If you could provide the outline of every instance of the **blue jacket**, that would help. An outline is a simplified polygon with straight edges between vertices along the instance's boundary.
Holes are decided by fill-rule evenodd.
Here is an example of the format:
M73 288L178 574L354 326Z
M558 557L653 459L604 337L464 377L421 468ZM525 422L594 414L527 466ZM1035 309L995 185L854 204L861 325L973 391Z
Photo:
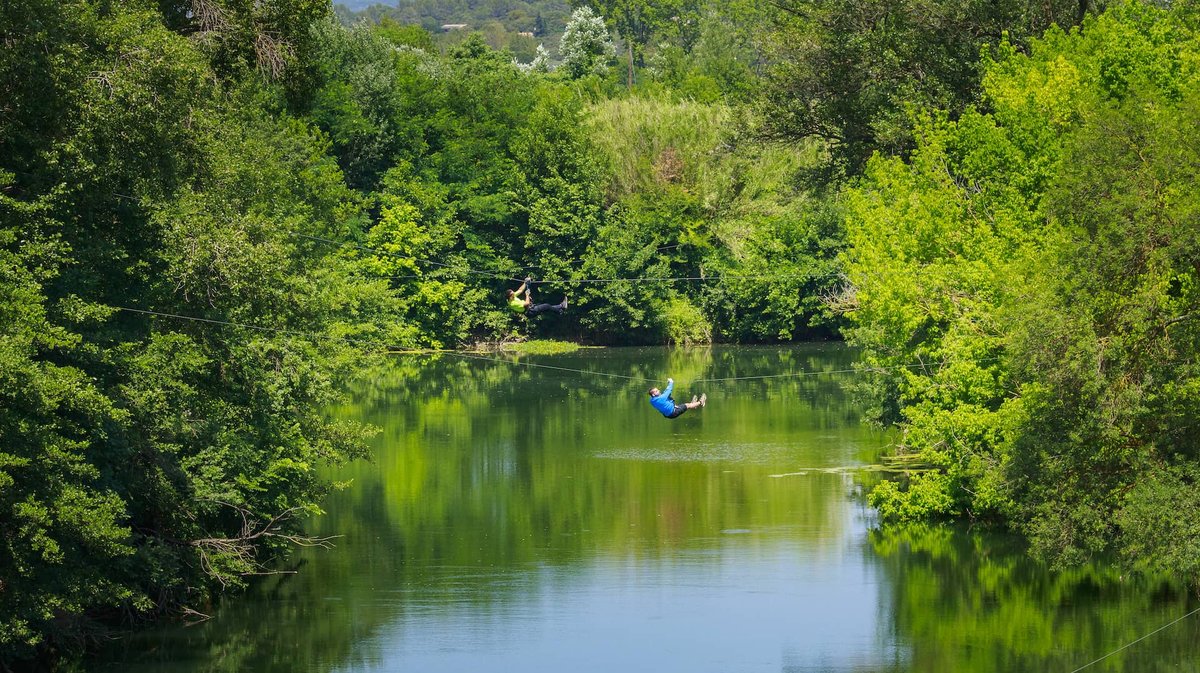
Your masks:
M673 389L673 381L668 383L667 387L657 396L650 397L650 404L657 410L665 416L668 416L674 412L675 404L671 397Z

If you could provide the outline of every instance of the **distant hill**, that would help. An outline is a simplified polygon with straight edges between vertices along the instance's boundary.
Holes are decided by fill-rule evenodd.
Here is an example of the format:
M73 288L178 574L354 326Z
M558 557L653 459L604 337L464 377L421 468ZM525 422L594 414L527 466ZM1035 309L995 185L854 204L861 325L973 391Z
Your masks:
M336 5L341 5L351 12L359 12L374 4L381 4L370 0L343 0L340 2L333 3Z
M561 34L572 10L567 0L395 0L389 3L380 3L369 0L341 0L337 4L361 17L377 20L385 16L402 23L417 24L436 34L446 24L464 24L472 30L485 30L488 23L497 22L510 32L531 32L537 37L549 34Z
M532 59L537 45L543 44L554 53L572 9L566 0L393 0L393 4L381 4L367 0L340 0L335 8L342 21L348 24L363 20L378 22L385 18L404 24L418 24L435 36L435 42L441 49L454 44L473 31L481 32L494 49L510 49L516 58L526 62Z

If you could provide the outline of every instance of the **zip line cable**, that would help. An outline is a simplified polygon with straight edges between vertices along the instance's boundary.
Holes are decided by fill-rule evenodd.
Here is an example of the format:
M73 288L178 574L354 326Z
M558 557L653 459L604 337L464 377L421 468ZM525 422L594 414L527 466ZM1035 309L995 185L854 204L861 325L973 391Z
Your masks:
M691 383L740 381L809 376L828 374L859 373L880 373L903 369L919 369L939 364L944 364L944 362L930 362L914 364L879 367L873 367L854 369L830 370L811 370L778 374L724 377L716 378L704 378L694 379ZM989 362L998 360L999 358L993 357L978 360L974 362Z
M142 202L141 198L136 197L111 191L103 191L99 193L116 197L117 198L133 202ZM39 174L12 168L6 168L4 169L0 169L0 171L6 171L10 173L17 173L36 178L46 177Z
M707 377L693 380L692 383L716 383L749 380L760 380L778 378L813 376L825 374L859 373L865 371L881 372L896 369L923 367L927 365L903 365L893 367L862 369L820 370L812 370L779 374L743 376L712 378Z
M735 377L693 379L689 384L695 384L707 382L720 382L780 378L791 378L832 374L877 373L898 369L927 367L929 363L865 369L812 370L779 374ZM637 376L631 376L592 370L575 369L555 366L524 362L466 354L458 351L447 351L446 354L464 358L522 366L549 369L625 379L650 383L660 383L662 379L654 379Z
M111 308L132 313L210 324L231 326L265 332L282 334L292 336L302 336L319 339L332 339L357 344L365 344L378 347L378 343L369 342L364 340L318 334L313 332L261 326L243 323L141 309L112 305ZM437 353L453 355L463 358L531 367L605 376L654 383L653 379L589 370L583 370L547 365L514 361L468 354L457 351L440 351Z
M718 281L723 280L762 280L801 279L812 280L842 275L842 271L820 274L785 274L739 275L731 274L707 276L659 277L603 278L571 279L549 279L535 280L533 284L586 284L632 282ZM467 268L463 269L437 261L408 256L355 243L347 242L316 236L291 232L293 236L332 245L343 246L390 256L418 261L452 270L513 282L523 282L524 279L481 270ZM393 278L404 278L413 276L398 277Z
M399 254L353 243L293 232L290 232L293 236L332 245L343 246L406 259L411 259L425 263L453 270L463 271L467 273L505 280L519 282L522 280L490 272L471 269L460 269L451 265L431 260L414 257L403 256Z
M1077 673L1117 653L1122 651L1143 640L1165 629L1178 623L1199 612L1200 608L1196 608L1190 612L1138 638L1096 659L1072 671L1071 673Z
M814 280L845 274L841 271L822 274L795 274L733 275L729 274L710 276L611 278L588 279L551 279L535 280L533 284L550 284L569 285L629 282L633 283L648 282L712 281L733 280L772 280L789 279ZM416 257L412 257L355 243L295 232L288 232L291 236L335 246L343 246L352 248L419 262L447 269L506 281L523 282L524 279L489 271L458 267L438 261ZM386 279L412 279L425 277L423 274L399 276L376 276L371 278ZM102 192L115 197L134 202L142 201L138 198L114 192ZM680 243L656 248L655 252L681 247L686 244ZM34 173L12 170L15 172L37 177ZM537 265L532 265L524 269L543 268Z
M841 271L815 275L804 274L782 275L725 275L674 277L643 277L621 278L591 279L547 279L533 282L537 284L582 284L605 283L634 282L663 282L686 281L751 280L806 279L816 279L841 275Z
M375 347L380 347L380 343L357 339L328 335L323 335L312 332L262 326L236 322L148 310L114 305L108 307L118 310L133 313L210 324L231 326L263 332L282 334L292 336L300 336L318 339L329 339L342 341L355 344L363 344Z
M873 367L864 369L810 370L778 374L711 378L706 377L691 380L688 384L728 382L733 381L790 378L836 374L880 373L902 369L924 368L936 363L913 364L882 367ZM632 376L593 370L577 369L497 358L491 358L459 351L444 351L444 354L469 359L529 367L625 379L650 383L660 383L662 379L654 379L638 376ZM994 357L977 361L982 362L994 361L1000 359Z
M447 354L463 358L516 365L521 366L579 373L610 377L650 383L657 383L656 379L590 370L575 369L541 364L494 358L466 354L458 351L448 351Z
M379 343L356 338L319 334L314 332L264 326L121 306L111 304L110 308L131 313L209 324L231 326L263 332L311 338L315 340L326 339L378 348L384 347ZM811 370L778 374L693 379L690 383L715 383L746 380L759 380L781 378L791 378L835 374L879 373L893 370L926 367L933 363L922 363L863 369ZM659 379L582 369L488 357L457 351L430 351L430 353L445 354L467 359L598 376L650 383L660 383ZM979 362L993 361L999 358L989 358Z
M357 344L365 344L378 347L378 343L369 342L364 340L318 334L313 332L261 326L243 323L141 309L112 305L111 308L132 313L210 324L231 326L265 332L283 334L291 336L303 336L320 339L332 339ZM514 361L468 354L457 351L439 351L438 353L458 356L462 358L530 367L604 376L654 383L654 379L590 370L584 370L532 363Z

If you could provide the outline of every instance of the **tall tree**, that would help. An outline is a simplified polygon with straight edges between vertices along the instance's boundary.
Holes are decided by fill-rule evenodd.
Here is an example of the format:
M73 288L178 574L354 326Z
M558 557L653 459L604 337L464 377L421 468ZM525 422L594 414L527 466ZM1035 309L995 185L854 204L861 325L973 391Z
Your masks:
M613 27L624 42L628 56L629 84L632 88L633 67L644 65L645 49L655 36L669 32L684 33L690 36L689 43L693 41L698 28L701 3L697 0L665 0L661 2L653 2L646 0L589 0L588 4L593 6Z
M581 7L575 11L567 25L559 46L562 70L574 79L589 74L601 74L608 69L608 61L614 54L614 48L603 20L587 7Z
M761 102L767 136L794 141L813 139L829 145L831 160L827 176L858 174L874 151L901 155L913 148L910 108L939 108L955 116L978 99L981 49L996 46L1006 34L1011 43L1023 45L1051 25L1072 26L1082 21L1081 8L1089 6L1072 0L1039 1L1025 0L919 0L899 3L888 0L779 0L767 43L769 65Z

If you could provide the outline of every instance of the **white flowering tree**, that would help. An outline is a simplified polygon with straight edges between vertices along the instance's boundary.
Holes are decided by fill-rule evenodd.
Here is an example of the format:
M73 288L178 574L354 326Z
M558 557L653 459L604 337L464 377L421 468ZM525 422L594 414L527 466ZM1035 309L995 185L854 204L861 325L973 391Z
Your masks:
M609 59L615 56L615 48L603 19L586 6L576 9L567 25L560 43L561 67L571 79L578 78L591 73L602 74L607 70Z
M547 73L553 70L548 50L540 43L536 50L535 57L527 64L514 61L521 70L526 73Z

